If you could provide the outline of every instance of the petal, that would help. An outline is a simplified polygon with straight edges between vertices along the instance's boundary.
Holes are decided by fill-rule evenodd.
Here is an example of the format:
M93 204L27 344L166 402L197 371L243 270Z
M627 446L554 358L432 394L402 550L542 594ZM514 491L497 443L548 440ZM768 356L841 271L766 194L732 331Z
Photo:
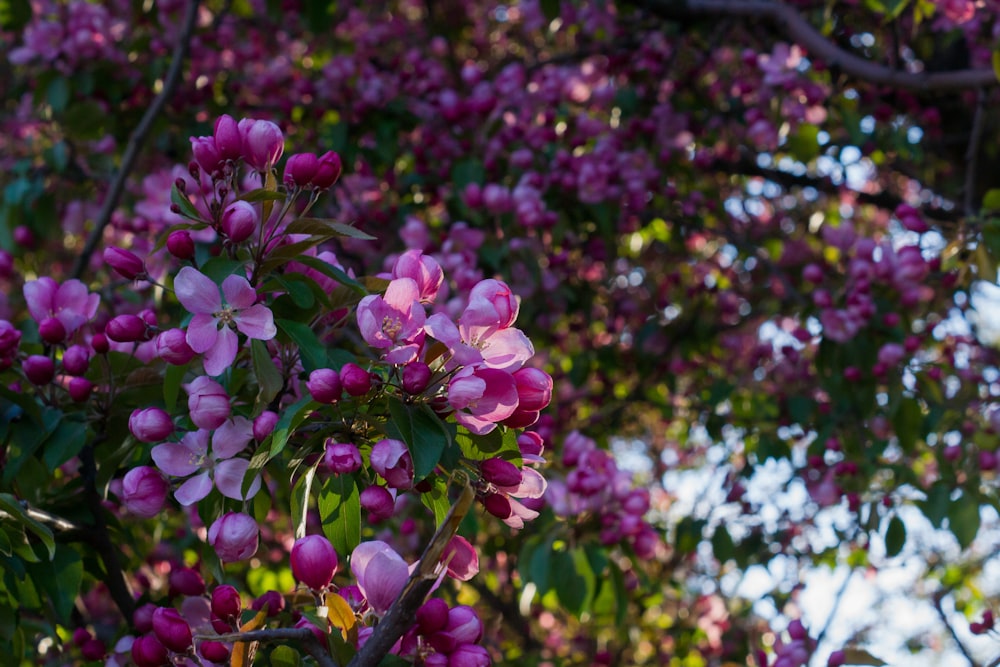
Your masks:
M203 366L206 373L211 376L219 375L232 365L238 351L238 341L236 333L227 327L223 327L219 332L216 344L206 352L203 358Z
M382 301L403 318L409 314L415 302L419 303L419 289L416 282L410 278L397 278L389 283Z
M386 543L379 541L372 541L359 544L352 553L350 562L351 570L355 576L359 588L374 611L381 615L389 608L405 585L410 573L406 562Z
M251 421L245 417L238 416L227 421L214 432L212 439L212 454L217 459L230 459L244 449L249 443L253 436Z
M488 420L482 419L464 412L457 411L454 413L457 421L471 432L477 435L484 435L493 431L496 427L496 423Z
M386 362L393 364L406 364L416 359L419 352L420 346L416 344L411 344L396 347L386 354Z
M448 400L452 407L459 410L463 409L481 398L486 390L487 384L485 380L474 375L469 375L464 377L455 377L449 385L448 392Z
M272 311L262 304L257 304L236 314L235 321L238 330L250 338L261 340L269 340L275 337L277 332L274 322Z
M37 280L31 281L24 284L23 291L24 297L30 313L36 321L40 322L52 314L54 307L54 300L58 285L52 278L43 277Z
M237 275L230 275L222 282L222 291L228 304L234 308L240 310L249 308L255 304L257 299L257 293L245 277Z
M450 349L454 348L461 343L461 337L457 326L448 316L443 313L436 313L426 318L425 329L427 333L437 340L444 344Z
M212 488L212 481L207 471L189 479L180 486L174 493L175 497L182 506L189 506L205 498L210 492Z
M547 487L547 483L545 479L539 472L532 468L524 468L522 471L522 479L520 484L516 490L511 491L511 495L520 498L539 498L543 496Z
M260 475L255 476L248 489L245 498L242 493L244 479L249 466L249 461L245 459L230 459L218 463L215 468L215 483L220 492L226 497L236 500L245 500L251 498L257 494L261 487Z
M215 346L219 334L218 321L213 315L202 313L194 315L189 324L186 335L186 339L188 344L194 352L201 354Z
M522 367L524 363L534 355L533 347L530 341L521 330L514 328L507 328L495 332L483 342L482 352L485 365L491 368L512 372Z
M169 475L178 476L186 476L200 470L206 451L197 447L197 442L186 436L182 441L162 443L152 448L151 455L158 468Z
M222 305L219 288L211 279L192 267L183 267L177 275L174 281L174 288L176 296L183 306L191 313L213 313L221 310Z

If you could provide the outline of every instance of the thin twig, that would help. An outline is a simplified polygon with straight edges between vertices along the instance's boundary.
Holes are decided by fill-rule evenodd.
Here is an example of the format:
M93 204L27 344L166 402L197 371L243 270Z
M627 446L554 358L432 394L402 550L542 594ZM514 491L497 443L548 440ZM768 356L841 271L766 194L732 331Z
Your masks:
M131 174L132 168L155 121L173 94L181 78L184 60L186 59L198 12L199 0L189 0L174 49L171 63L160 92L151 104L130 136L118 172L113 180L96 219L95 225L74 265L72 274L74 278L80 278L89 264L90 259L103 237L103 232L109 223L123 193L126 181Z
M961 652L969 662L970 667L980 667L979 663L974 659L968 649L960 639L957 634L954 628L949 621L943 609L941 602L945 593L939 593L934 595L932 599L934 607L939 617Z
M40 522L50 524L57 529L61 531L73 531L84 532L84 527L45 511L28 506L22 501L25 506L25 513L28 517ZM6 512L0 510L0 519L8 519L13 518Z
M975 198L976 192L976 181L978 168L979 146L981 142L985 124L986 104L986 91L980 87L977 93L977 103L971 132L965 155L966 169L964 200L964 208L967 216L972 217L976 214Z
M836 593L831 611L824 625L814 640L817 647L821 644L830 628L837 613L850 581L855 570L848 570L847 576Z
M262 642L295 641L301 642L302 648L322 667L339 667L339 663L333 658L319 641L311 629L307 628L273 628L241 632L236 632L219 635L196 635L194 639L224 642Z

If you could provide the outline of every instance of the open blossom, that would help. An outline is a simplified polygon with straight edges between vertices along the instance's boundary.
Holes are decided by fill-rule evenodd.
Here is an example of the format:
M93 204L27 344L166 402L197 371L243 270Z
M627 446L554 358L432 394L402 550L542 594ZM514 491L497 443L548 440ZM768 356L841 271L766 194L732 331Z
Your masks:
M467 366L461 370L452 378L448 388L448 402L456 410L455 415L458 422L474 433L481 435L491 432L495 428L497 423L513 415L518 406L518 395L516 382L512 375L505 371L479 366Z
M237 500L251 499L259 490L262 485L259 476L255 478L244 496L242 491L244 478L249 466L249 460L234 457L248 445L252 437L252 423L244 417L236 417L225 423L212 433L204 429L188 433L178 442L163 443L153 448L151 454L158 468L171 476L182 477L190 476L174 493L176 499L184 506L191 505L208 496L214 484L225 497ZM212 444L212 450L209 454L210 439Z
M175 279L174 286L178 299L187 310L194 314L187 331L187 342L196 353L205 354L203 361L206 374L214 376L220 374L232 364L237 354L238 342L233 326L250 338L268 340L273 339L277 332L270 309L261 304L256 304L257 293L244 277L235 275L228 276L223 282L221 289L209 278L192 267L183 267Z
M66 337L70 336L84 324L95 317L100 300L99 294L89 293L87 288L81 281L72 279L60 284L47 276L40 279L26 282L23 289L26 304L33 318L40 324L50 318L55 318L63 325Z
M384 542L378 541L370 541L359 544L352 553L350 561L351 571L356 578L358 587L372 610L379 616L384 615L403 589L410 575L410 568L400 555Z
M363 338L371 347L388 350L385 359L390 363L402 364L415 360L423 338L423 329L426 319L426 314L420 302L420 292L416 281L410 278L398 278L390 282L384 296L372 295L363 298L357 308L357 320Z

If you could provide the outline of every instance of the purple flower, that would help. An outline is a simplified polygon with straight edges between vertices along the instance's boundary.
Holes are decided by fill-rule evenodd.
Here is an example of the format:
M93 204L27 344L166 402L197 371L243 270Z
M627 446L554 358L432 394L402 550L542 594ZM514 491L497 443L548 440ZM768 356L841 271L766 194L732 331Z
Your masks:
M129 471L122 480L122 499L127 510L134 515L144 518L150 518L156 516L162 510L169 488L169 484L160 471L148 466L140 466Z
M420 294L417 282L410 278L398 278L390 282L384 296L372 295L363 298L357 308L357 319L360 331L365 341L374 348L389 350L385 359L390 363L399 364L411 362L415 359L422 340L426 314L420 302Z
M370 456L370 463L372 467L379 475L385 479L389 487L399 489L408 489L412 486L414 474L411 456L404 442L392 439L384 439L379 441L373 446Z
M247 119L241 119L237 125L239 133L242 139L242 154L246 163L258 171L266 171L278 161L283 153L284 147L284 139L280 128L274 123L270 121Z
M140 441L146 443L159 442L169 437L174 432L174 425L168 413L157 406L143 409L137 409L132 412L128 424L130 432Z
M326 588L330 583L337 569L338 561L336 552L327 538L321 535L308 535L296 541L292 548L290 561L292 570L296 579L305 584L311 589L318 591Z
M26 282L23 289L25 300L30 313L35 320L40 323L50 317L54 317L60 321L65 329L66 336L70 336L81 326L95 316L100 300L99 295L90 293L85 285L77 279L68 280L61 285L51 278L43 277L37 280Z
M387 543L379 541L370 541L359 544L352 553L350 561L352 571L357 581L357 585L367 601L370 608L379 616L384 615L403 589L410 575L409 566Z
M222 562L234 562L250 558L257 551L259 544L259 528L253 518L246 514L234 512L229 512L213 522L208 532L208 539Z
M215 429L221 426L228 418L231 412L230 399L224 388L218 383L206 376L200 376L184 387L189 394L188 405L191 419L199 429Z
M192 267L183 267L175 279L174 287L178 299L187 310L194 314L187 331L187 342L194 351L205 355L203 362L206 373L213 376L219 375L233 363L238 349L238 342L233 326L250 338L268 340L273 339L277 332L271 311L263 304L256 304L257 293L243 276L231 275L224 280L221 289L209 278Z

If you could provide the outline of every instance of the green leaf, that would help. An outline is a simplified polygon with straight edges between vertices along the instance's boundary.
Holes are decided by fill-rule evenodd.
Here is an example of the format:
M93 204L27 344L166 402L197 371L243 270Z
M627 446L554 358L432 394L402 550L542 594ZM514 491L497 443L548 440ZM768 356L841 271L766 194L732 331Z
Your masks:
M69 102L71 95L70 83L66 77L58 76L51 80L46 88L46 100L51 107L54 113L59 114L65 110Z
M900 402L893 417L893 425L901 448L906 452L913 452L919 439L922 435L923 415L921 407L915 398L905 397Z
M485 460L491 458L500 457L517 465L521 465L520 449L517 444L517 434L515 430L499 427L484 435L473 434L463 427L459 427L455 436L455 441L458 445L464 457L474 460Z
M479 160L472 158L457 161L453 166L451 173L451 178L456 192L462 192L468 184L474 183L482 185L485 181L485 171L483 163Z
M264 201L284 201L286 197L285 193L278 191L270 190L263 188L248 191L238 198L249 203L254 203Z
M349 554L360 543L361 527L361 509L357 484L354 475L333 475L325 481L319 497L319 509L323 532L331 542L338 554Z
M807 163L820 155L820 148L818 140L819 131L819 127L811 124L801 124L796 132L788 137L787 146L789 151L793 157L801 162Z
M944 520L948 515L949 507L951 503L950 498L951 490L947 484L941 480L933 484L927 492L927 498L922 501L918 501L917 504L934 527L941 528Z
M0 31L18 32L28 24L32 17L32 10L29 0L0 0Z
M541 0L541 8L546 20L550 23L560 16L560 0Z
M300 400L284 409L271 436L268 460L273 459L285 448L288 438L303 421L312 409L318 405L312 400L311 396L304 396Z
M1000 210L1000 188L994 188L987 191L984 196L982 204L983 208L990 211L995 211ZM996 52L993 57L996 58L997 54Z
M962 549L967 548L974 540L979 530L981 518L979 502L968 494L964 492L961 497L950 504L947 513L949 528L958 541Z
M47 549L50 561L55 555L55 543L52 531L44 524L30 517L20 503L13 495L6 493L0 493L0 510L6 513L16 523L21 525L36 536Z
M991 59L992 67L995 75L1000 82L1000 49L994 50Z
M714 555L721 565L731 559L735 558L736 552L734 543L730 534L725 525L719 525L713 534L711 541Z
M164 399L166 410L172 413L176 406L179 395L181 384L190 364L185 364L180 366L168 364L164 373Z
M404 403L395 397L390 397L388 403L391 419L386 430L395 431L395 436L404 441L408 446L413 462L415 480L419 481L431 473L437 465L448 442L448 433L440 419L426 404L413 405Z
M329 363L325 347L318 339L314 331L306 324L292 320L282 319L277 319L275 323L279 329L287 335L299 348L304 371L309 372L321 368L327 368Z
M83 564L80 555L72 548L66 545L61 545L49 562L28 564L27 569L38 589L45 593L55 612L57 618L64 624L68 622L74 607L74 603L79 593L83 575Z
M255 406L255 412L258 407L262 410L275 398L282 388L283 380L264 342L256 339L251 339L251 354L254 373L259 388Z
M577 548L570 551L556 552L552 554L551 563L551 578L560 602L568 611L578 616L588 610L596 590L596 578L583 548Z
M170 198L171 202L179 207L181 215L196 222L206 223L201 214L187 196L180 192L175 182L172 186Z
M893 516L889 522L886 532L885 540L886 546L886 553L888 557L894 557L900 553L905 543L906 537L906 530L904 522L897 516Z
M48 438L44 445L43 461L50 472L54 470L80 452L85 444L87 437L87 424L73 419L63 418L55 430Z
M295 538L300 539L306 535L306 521L308 513L312 484L319 461L318 459L316 463L308 468L304 474L299 477L292 489L291 508L292 525Z
M301 663L301 657L298 652L288 646L279 646L273 649L269 657L268 664L274 667L298 667Z
M311 308L315 303L315 295L309 284L316 285L311 279L300 274L291 274L286 276L278 275L273 276L273 280L285 291L296 305L303 310Z
M329 219L303 217L290 222L285 233L294 234L307 234L330 237L345 237L363 240L377 240L377 237L372 236L352 226Z
M438 476L434 478L431 490L420 494L420 499L422 504L433 512L435 519L435 525L440 526L444 521L451 507L451 503L448 494L448 486L447 482L443 476Z

